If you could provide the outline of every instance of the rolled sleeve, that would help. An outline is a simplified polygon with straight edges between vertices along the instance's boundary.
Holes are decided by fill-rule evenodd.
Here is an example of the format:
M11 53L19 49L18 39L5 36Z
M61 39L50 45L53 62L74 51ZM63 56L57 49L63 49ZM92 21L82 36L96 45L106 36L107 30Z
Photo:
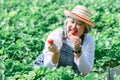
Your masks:
M80 57L76 60L74 60L77 65L78 68L81 73L86 74L91 71L92 67L91 63L88 61L87 57L83 54L82 53L81 57Z
M57 64L54 64L52 61L51 54L52 53L48 52L44 54L44 66L47 67L52 68L57 66Z

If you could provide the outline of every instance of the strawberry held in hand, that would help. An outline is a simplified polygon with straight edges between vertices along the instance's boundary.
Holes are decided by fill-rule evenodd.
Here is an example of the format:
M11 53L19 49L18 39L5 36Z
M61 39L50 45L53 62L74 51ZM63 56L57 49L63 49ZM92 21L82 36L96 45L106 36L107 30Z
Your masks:
M50 39L47 41L49 44L53 44L54 40L52 39Z
M74 35L78 32L75 31L72 31L71 34Z

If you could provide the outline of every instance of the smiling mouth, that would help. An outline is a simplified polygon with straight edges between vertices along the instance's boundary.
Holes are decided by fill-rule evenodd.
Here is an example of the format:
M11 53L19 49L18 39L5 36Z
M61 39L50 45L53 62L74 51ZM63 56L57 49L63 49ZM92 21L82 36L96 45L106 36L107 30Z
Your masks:
M73 36L74 35L78 32L75 30L70 30L70 32Z

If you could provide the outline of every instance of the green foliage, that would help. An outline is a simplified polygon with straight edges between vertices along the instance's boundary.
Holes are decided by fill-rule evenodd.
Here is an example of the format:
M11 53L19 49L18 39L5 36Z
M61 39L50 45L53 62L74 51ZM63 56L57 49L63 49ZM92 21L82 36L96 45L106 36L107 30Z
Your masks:
M120 80L120 75L116 77L115 80Z
M7 79L11 79L16 80L16 79L25 80L94 80L92 79L98 80L102 80L106 75L106 73L102 74L99 75L99 77L97 73L93 73L86 75L88 76L83 76L79 74L75 74L73 70L72 71L71 67L67 66L68 67L61 67L58 69L54 68L50 69L45 67L40 66L42 67L32 70L34 71L30 71L27 73L20 73L22 72L17 73L12 77L7 77Z
M92 80L102 80L105 75L107 74L105 73L107 66L114 67L120 64L120 41L119 43L120 35L120 4L119 6L120 2L119 0L83 0L85 1L79 0L0 0L0 44L0 80L14 80L18 79L23 80L27 79L30 80L39 80L43 79L52 80ZM63 27L63 23L65 18L64 13L63 14L64 9L72 9L76 4L81 4L86 6L92 10L92 19L96 24L95 28L94 28L90 34L94 37L96 45L95 50L95 62L93 72L90 73L86 76L79 76L75 74L74 73L70 68L50 69L49 69L42 67L38 68L40 69L35 70L32 68L32 64L38 54L40 54L44 46L44 42L49 32L59 27ZM119 76L115 79L119 80ZM104 73L102 74L96 74L98 73Z

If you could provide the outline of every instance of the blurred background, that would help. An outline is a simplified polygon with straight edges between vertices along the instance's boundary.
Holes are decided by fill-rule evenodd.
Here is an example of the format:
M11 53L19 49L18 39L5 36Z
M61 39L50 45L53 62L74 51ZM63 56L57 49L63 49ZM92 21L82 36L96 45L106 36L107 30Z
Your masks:
M102 79L107 74L105 70L109 67L112 68L118 66L120 63L120 10L120 1L118 0L0 0L0 80L14 80L18 79L23 80L39 80L43 79L46 80L73 80L73 79L77 80L84 79L89 80L93 80ZM94 38L96 43L95 50L95 62L93 71L85 77L80 77L73 74L75 73L68 73L70 69L60 69L61 73L61 75L59 71L60 70L53 70L53 71L43 67L36 71L32 68L33 61L35 60L36 56L38 56L41 52L44 46L44 41L45 41L48 34L53 30L60 27L63 27L63 23L65 19L64 13L64 9L71 9L78 4L83 5L91 9L92 13L92 19L96 24L96 25L92 30L90 33ZM63 77L67 74L68 78ZM116 80L118 79L117 77Z

